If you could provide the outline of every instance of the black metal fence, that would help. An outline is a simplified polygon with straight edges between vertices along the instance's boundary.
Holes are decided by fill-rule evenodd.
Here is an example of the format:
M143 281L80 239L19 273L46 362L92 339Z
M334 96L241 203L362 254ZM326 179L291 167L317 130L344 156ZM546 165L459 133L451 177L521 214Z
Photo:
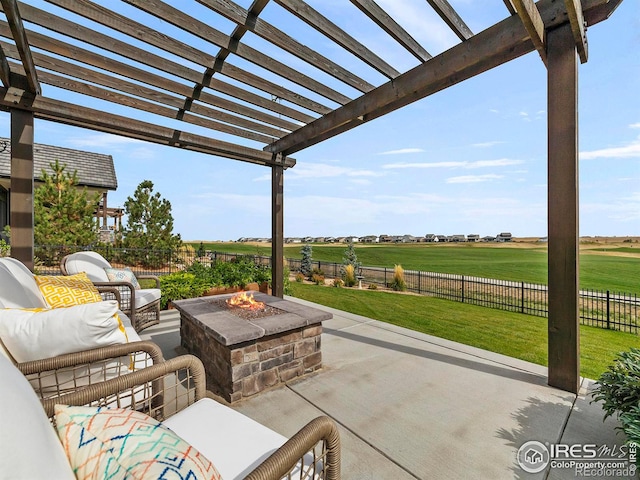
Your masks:
M404 270L403 274L407 291L471 304L543 317L548 317L547 285L490 279L463 275ZM163 275L182 270L196 260L205 264L220 261L231 261L238 257L250 257L257 263L268 266L272 259L268 256L252 255L210 251L197 251L190 247L177 251L158 252L126 250L108 246L92 249L98 251L108 260L115 263L122 262L130 266L135 273ZM581 290L579 299L580 319L583 324L639 334L640 299L637 294L592 290ZM362 267L357 274L366 286L373 285L388 289L394 280L394 268L378 267ZM69 248L46 247L48 266L40 264L37 268L43 273L59 273L58 263L62 256L70 252ZM327 278L342 278L342 264L330 262L313 261L312 266L322 271ZM300 271L301 259L287 258L287 264L292 273ZM140 259L153 259L153 266L140 266ZM38 247L35 252L42 251L43 247ZM126 261L137 258L137 262Z

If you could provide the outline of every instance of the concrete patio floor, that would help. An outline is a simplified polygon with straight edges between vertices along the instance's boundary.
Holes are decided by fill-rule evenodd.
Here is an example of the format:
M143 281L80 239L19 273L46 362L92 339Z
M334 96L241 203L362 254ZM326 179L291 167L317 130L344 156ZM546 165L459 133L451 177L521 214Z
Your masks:
M517 452L521 445L532 440L550 444L594 444L598 446L621 447L625 437L616 431L617 421L610 419L603 423L603 411L599 405L590 403L588 392L593 382L585 378L578 396L547 386L544 367L289 297L292 300L330 311L334 319L324 322L322 340L323 368L319 372L235 404L233 408L286 436L291 436L307 422L319 415L329 415L339 424L342 444L342 474L344 479L497 479L528 478L577 479L575 468L548 468L536 474L527 473L517 463ZM142 332L142 337L156 342L168 358L184 353L179 345L179 314L174 311L164 311L161 323ZM612 475L597 478L637 478Z

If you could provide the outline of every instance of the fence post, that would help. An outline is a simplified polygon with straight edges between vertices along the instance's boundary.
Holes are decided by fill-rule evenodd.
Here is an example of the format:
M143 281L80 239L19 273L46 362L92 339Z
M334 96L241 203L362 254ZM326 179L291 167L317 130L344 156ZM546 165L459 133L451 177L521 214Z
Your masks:
M524 313L525 308L524 305L525 302L524 301L525 294L524 293L524 281L522 281L521 284L521 313Z
M386 288L388 284L387 281L387 267L384 267L384 287Z
M422 293L421 288L421 272L419 269L418 274L418 294L420 294Z
M465 288L464 290L465 282L465 278L463 274L461 277L462 286L461 289L461 303L464 303L465 299Z
M610 329L610 292L611 291L607 290L606 295L606 305L607 325L607 329Z

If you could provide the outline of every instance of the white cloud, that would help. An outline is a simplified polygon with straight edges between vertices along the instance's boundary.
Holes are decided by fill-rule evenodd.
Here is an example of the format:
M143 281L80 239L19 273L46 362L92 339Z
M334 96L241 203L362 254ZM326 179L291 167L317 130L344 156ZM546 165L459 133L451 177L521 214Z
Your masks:
M419 169L434 168L445 168L464 167L466 162L454 161L447 162L443 162L421 163L402 163L386 164L381 167L387 169L400 169L415 168Z
M425 2L416 2L409 0L378 0L378 4L393 18L401 25L406 28L417 41L425 46L435 45L436 50L444 50L449 48L459 41L449 28Z
M446 183L452 184L461 183L476 183L485 182L502 178L505 176L493 174L486 174L484 175L468 175L464 176L452 177L447 179Z
M420 148L405 148L403 149L402 149L387 151L379 153L378 155L392 155L403 154L420 153L425 152L425 150Z
M487 141L489 142L485 142L472 144L473 147L482 148L486 148L505 143L506 142L500 141Z
M79 137L71 137L66 140L69 144L84 148L91 147L98 147L102 148L119 147L123 145L128 145L133 144L144 145L146 142L140 140L104 133L98 133L94 134L90 134Z
M384 175L383 173L375 172L371 170L357 169L322 163L298 163L295 167L287 170L285 174L285 181L301 179L314 179L323 178L346 177L356 178L357 177L379 177ZM271 173L255 178L254 181L271 181Z
M470 162L468 161L450 161L446 162L418 163L399 163L382 165L382 168L387 169L402 169L415 168L419 169L434 168L464 168L468 169L517 165L524 163L522 160L509 159L484 160Z
M629 127L633 129L640 129L640 122L632 124L630 124Z
M584 152L580 152L579 157L582 160L588 160L602 158L640 158L640 136L639 138L624 146L618 147L613 147L590 151Z

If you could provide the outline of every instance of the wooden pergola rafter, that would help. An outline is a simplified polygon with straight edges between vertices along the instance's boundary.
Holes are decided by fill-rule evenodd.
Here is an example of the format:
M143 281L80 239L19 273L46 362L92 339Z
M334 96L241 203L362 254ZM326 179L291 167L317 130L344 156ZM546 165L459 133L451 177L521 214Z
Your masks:
M11 208L12 254L30 266L33 259L33 119L39 118L264 166L272 169L272 264L275 295L282 296L284 171L297 163L288 156L535 50L549 71L549 198L550 384L576 392L579 375L577 359L577 222L559 222L558 212L577 218L577 118L575 58L587 61L586 28L608 18L622 0L505 0L505 18L475 35L447 0L426 0L422 7L435 13L459 41L446 51L431 53L433 46L423 45L374 0L351 0L344 5L363 14L362 19L409 59L402 68L363 44L364 34L340 27L340 18L331 18L302 0L254 0L247 9L230 0L182 0L179 9L162 0L129 0L101 2L86 0L46 0L46 7L36 7L28 1L0 0L5 19L0 18L0 108L11 112L12 168ZM324 51L307 46L304 30L326 38ZM100 99L101 110L85 106L85 97ZM560 295L566 299L561 307L555 304Z

